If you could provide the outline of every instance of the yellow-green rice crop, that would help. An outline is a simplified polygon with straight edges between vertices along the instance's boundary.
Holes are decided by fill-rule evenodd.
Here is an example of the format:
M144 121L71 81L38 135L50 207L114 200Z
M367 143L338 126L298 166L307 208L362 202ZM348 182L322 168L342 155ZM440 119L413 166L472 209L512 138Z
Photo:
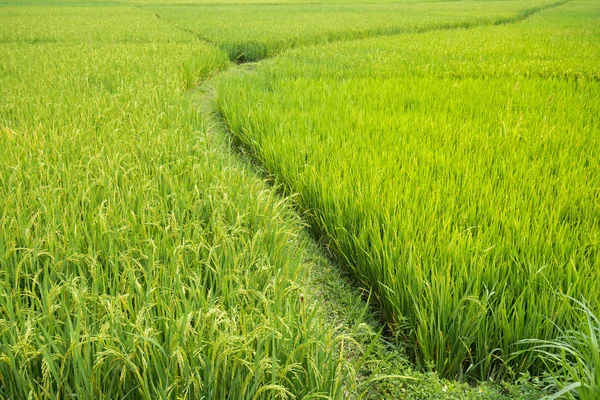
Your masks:
M74 7L63 6L59 7L2 7L2 24L0 28L0 43L41 43L48 42L91 43L122 43L191 42L196 39L192 36L185 33L156 18L152 12L124 6L104 7L96 7L84 6Z
M284 202L229 153L227 143L208 133L198 105L186 90L208 75L229 65L226 54L163 24L149 12L132 9L23 9L0 10L9 22L0 28L0 263L0 398L189 398L226 399L285 398L321 395L339 399L346 372L335 332L323 322L320 312L299 300L306 271L298 223Z
M512 357L517 341L530 338L550 340L579 320L570 302L556 292L587 300L594 313L598 311L598 286L600 282L600 76L600 4L594 1L576 1L538 14L519 24L407 35L316 47L292 52L260 67L257 72L224 80L220 86L219 106L233 133L286 185L310 220L315 231L326 238L331 248L377 296L385 317L399 336L404 337L419 364L431 363L443 375L486 378L512 371L534 371L542 365L528 352Z

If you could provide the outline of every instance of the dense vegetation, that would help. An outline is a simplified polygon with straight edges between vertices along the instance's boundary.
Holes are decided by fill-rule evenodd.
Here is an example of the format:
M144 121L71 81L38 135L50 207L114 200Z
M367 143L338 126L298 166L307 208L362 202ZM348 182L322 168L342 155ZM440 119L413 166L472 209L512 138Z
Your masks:
M27 25L29 13L52 22L25 35L15 31L12 24L3 25L0 106L0 398L64 398L73 393L82 398L241 398L325 395L338 398L346 375L345 361L337 359L339 345L336 330L324 324L321 314L303 306L300 296L307 269L298 235L298 222L281 200L228 152L228 142L207 133L198 104L184 91L205 76L228 65L226 55L176 30L157 24L153 14L127 9L68 9L60 10L16 10Z
M544 365L526 352L513 357L518 341L531 338L550 340L568 327L579 326L581 315L573 312L573 303L561 294L589 300L593 311L598 307L597 286L600 279L600 160L600 95L599 8L597 3L575 2L539 14L520 24L384 38L299 50L265 64L256 74L224 80L220 87L220 107L234 134L253 150L269 171L286 183L318 233L365 284L375 290L385 316L399 336L408 341L418 364L434 363L436 370L448 376L470 375L483 380L507 371L534 371Z
M285 1L136 0L132 1L24 0L0 2L0 339L0 397L5 398L336 398L537 398L544 384L552 391L576 389L582 398L595 398L598 391L597 298L600 205L598 149L600 7L593 1L556 2L551 0L425 2ZM368 316L359 295L307 239L302 221L290 206L294 200L314 232L374 298L375 315ZM230 139L211 113L211 85L200 87L208 79L218 83L218 106L228 127L270 174L271 187L244 158L232 151ZM437 377L520 378L516 384L471 386ZM248 72L231 64L277 56ZM551 371L554 377L528 383L528 373L539 374ZM384 340L377 339L379 315L388 323ZM420 370L412 368L399 351L405 346ZM292 198L282 198L278 182Z

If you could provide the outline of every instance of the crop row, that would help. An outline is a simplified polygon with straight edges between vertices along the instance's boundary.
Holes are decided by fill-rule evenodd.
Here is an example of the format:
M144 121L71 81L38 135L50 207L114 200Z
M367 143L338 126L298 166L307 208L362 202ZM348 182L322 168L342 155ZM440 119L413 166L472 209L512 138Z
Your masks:
M212 73L230 65L225 54L164 25L150 13L133 9L45 8L11 8L1 29L0 92L0 398L63 398L74 395L83 398L266 398L315 395L339 397L347 372L345 359L338 359L339 338L312 306L301 301L307 269L298 221L279 197L230 154L227 141L208 132L197 103L187 91ZM12 28L29 24L33 13L37 22L27 34Z
M587 299L595 313L598 309L600 222L600 109L598 4L592 2L579 1L545 11L519 24L375 39L294 51L264 64L253 74L235 76L220 82L219 106L233 133L292 192L318 235L325 237L333 251L376 296L393 331L409 345L418 364L431 364L445 376L471 376L481 379L502 376L507 372L539 371L543 363L523 350L522 339L554 339L565 329L578 329L582 320L568 296Z

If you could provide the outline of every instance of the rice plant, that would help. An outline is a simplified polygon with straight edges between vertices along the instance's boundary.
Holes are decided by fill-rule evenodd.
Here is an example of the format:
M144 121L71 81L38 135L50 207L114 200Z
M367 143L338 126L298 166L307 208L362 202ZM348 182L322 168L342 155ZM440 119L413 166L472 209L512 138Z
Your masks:
M326 239L333 252L368 287L372 289L392 330L412 349L413 360L423 367L430 365L444 376L490 379L527 371L536 374L545 366L528 352L512 358L517 341L530 338L554 340L566 326L579 324L571 303L555 293L587 298L594 313L598 306L600 180L599 99L598 4L579 0L537 14L518 24L382 38L296 50L263 65L253 74L234 76L221 82L219 106L234 135L288 188L318 235Z
M553 0L470 2L442 2L278 4L213 4L209 1L184 2L29 0L0 4L0 398L204 398L217 399L393 397L504 398L494 386L473 387L411 370L395 349L399 371L377 357L365 359L372 349L383 352L374 329L363 330L364 306L350 309L360 324L340 328L308 294L309 268L303 224L288 203L231 152L229 140L209 126L197 88L233 64L276 55L294 47L311 46L285 55L252 73L221 76L220 107L232 129L295 198L312 228L372 292L396 338L404 339L418 365L432 365L445 376L502 376L506 363L516 371L541 368L529 355L507 359L517 339L538 337L545 341L564 326L579 322L570 301L548 296L551 287L572 296L588 295L591 311L598 305L592 294L597 281L597 200L598 52L597 7L593 2L575 1L562 11ZM525 384L515 398L536 398ZM519 29L509 25L529 18Z
M307 270L299 221L277 195L230 153L227 141L208 133L200 110L189 93L202 79L230 65L225 54L161 22L148 12L136 9L43 8L10 8L8 23L1 26L0 93L0 398L179 398L242 399L315 397L342 398L343 386L351 370L350 361L340 356L342 336L324 321L322 313L314 305L301 302ZM12 28L21 25L29 29L25 34Z

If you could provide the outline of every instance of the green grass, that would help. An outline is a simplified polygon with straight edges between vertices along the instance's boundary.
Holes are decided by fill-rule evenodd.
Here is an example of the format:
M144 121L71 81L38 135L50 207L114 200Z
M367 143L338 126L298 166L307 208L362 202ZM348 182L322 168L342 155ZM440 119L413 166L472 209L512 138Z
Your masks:
M325 237L331 249L376 296L384 316L399 339L407 343L418 365L431 365L444 376L487 378L528 371L535 373L545 366L527 352L514 356L517 341L530 338L553 340L564 327L582 322L572 313L573 305L555 292L588 299L592 311L597 311L600 229L599 102L598 2L572 2L513 25L382 38L296 50L259 67L255 73L221 81L219 106L234 135L292 192L317 235Z
M574 311L583 316L584 323L568 327L569 329L563 330L558 338L551 340L539 340L533 339L525 340L521 343L528 345L534 344L534 349L537 354L548 367L549 373L549 386L553 388L556 394L546 397L550 399L557 398L561 395L567 395L576 394L579 399L588 400L597 399L600 395L600 319L585 302L570 298L574 306Z

